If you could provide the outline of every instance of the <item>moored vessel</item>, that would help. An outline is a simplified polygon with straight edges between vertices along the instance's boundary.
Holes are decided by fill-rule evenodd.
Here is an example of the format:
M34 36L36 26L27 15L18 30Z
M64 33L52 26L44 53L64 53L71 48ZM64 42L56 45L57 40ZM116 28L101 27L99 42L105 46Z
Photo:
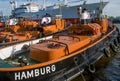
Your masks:
M64 30L65 28L66 23L65 23L63 19L59 18L51 19L51 20L47 18L49 17L43 17L44 20L43 23L39 22L39 23L35 21L29 20L27 18L19 19L19 21L15 24L14 24L10 22L10 24L5 24L7 25L0 30L1 31L0 34L0 46L4 46L14 44L25 41L28 41L39 38L53 34Z
M92 15L94 12L97 13L99 12L100 3L99 2L95 3L87 3L87 0L82 0L74 1L72 2L67 0L63 0L63 1L57 4L56 3L53 5L47 6L45 2L45 0L43 0L43 6L38 12L38 7L40 6L37 6L37 4L31 2L31 3L24 4L18 7L16 7L15 3L14 6L15 4L15 9L12 10L12 16L15 17L32 17L32 19L37 21L41 20L42 16L47 13L51 15L52 16L54 16L60 14L63 16L61 17L67 21L65 22L77 23L75 22L79 21L79 19L77 13L74 12L77 12L77 8L79 7L83 7L83 3L84 4L87 4L85 5L84 6L84 7L88 9L91 13ZM101 8L104 8L107 4L109 2L102 2L102 6L104 6ZM71 5L71 3L73 4L75 5ZM80 4L77 4L78 3Z
M93 20L93 21L86 24L81 24L80 22L76 24L72 24L68 29L61 33L61 32L48 37L46 37L39 39L31 41L28 41L25 43L18 44L7 47L0 49L0 81L31 81L35 80L36 81L64 81L69 80L74 76L78 74L83 74L81 73L85 70L84 69L89 67L90 72L94 72L94 69L91 68L97 60L98 61L104 54L106 57L110 57L110 49L116 51L116 47L117 49L119 45L118 43L119 37L118 38L119 32L119 31L117 27L116 26L109 23L107 18L98 18ZM7 50L10 49L8 53L4 51Z

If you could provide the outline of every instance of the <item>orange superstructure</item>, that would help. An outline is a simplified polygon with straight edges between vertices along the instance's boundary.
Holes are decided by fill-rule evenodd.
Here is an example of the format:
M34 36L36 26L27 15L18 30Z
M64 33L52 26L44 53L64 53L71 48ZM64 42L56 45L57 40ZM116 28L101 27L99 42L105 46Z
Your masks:
M98 40L101 36L102 32L101 30L104 29L103 31L107 31L106 32L108 31L104 30L108 28L106 26L102 26L106 23L102 21L101 20L102 25L100 24L94 23L90 23L85 25L79 24L73 24L68 30L69 34L64 36L58 35L60 36L53 36L53 38L45 42L40 44L36 44L31 46L30 55L31 58L40 62L44 62L56 59L61 58L65 56L69 55L78 50L79 50L88 45L92 42Z
M108 20L106 19L102 19L101 21L97 20L94 20L94 23L97 23L101 25L102 29L102 33L106 33L108 30Z
M77 50L81 48L90 43L90 37L85 36L87 37L82 36L77 38L78 39L71 37L70 37L63 36L59 37L59 41L58 39L54 40L56 39L51 39L54 41L48 41L44 43L40 44L38 44L31 46L31 52L30 54L31 58L32 58L38 61L43 62L55 59L57 59L64 56L68 55ZM55 42L56 41L58 42Z
M1 38L1 42L2 42L4 38L4 42L9 42L18 41L22 41L27 40L33 38L37 38L53 34L58 32L62 30L64 30L65 26L65 21L61 19L56 19L51 22L55 22L54 23L50 23L49 25L43 25L45 26L38 25L38 23L34 21L30 21L26 20L20 21L15 25L9 26L4 29L4 31L1 31L1 36L2 34ZM5 33L8 32L9 32L9 34ZM42 36L39 35L42 34Z
M51 24L53 25L50 25L43 27L44 32L42 32L46 35L50 35L49 34L55 33L61 30L64 30L66 22L65 24L65 20L61 19L56 19L52 22L55 22Z

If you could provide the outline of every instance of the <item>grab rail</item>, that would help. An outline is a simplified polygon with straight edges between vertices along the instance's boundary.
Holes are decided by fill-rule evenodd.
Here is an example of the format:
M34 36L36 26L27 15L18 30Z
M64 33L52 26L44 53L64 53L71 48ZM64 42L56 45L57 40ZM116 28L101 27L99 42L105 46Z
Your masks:
M80 42L80 38L78 37L66 35L54 35L53 38L58 38L59 40L59 36L66 36L74 38L73 39L73 41L76 37Z
M68 53L69 55L69 52L68 45L65 43L52 40L47 40L47 41L59 43L65 45Z

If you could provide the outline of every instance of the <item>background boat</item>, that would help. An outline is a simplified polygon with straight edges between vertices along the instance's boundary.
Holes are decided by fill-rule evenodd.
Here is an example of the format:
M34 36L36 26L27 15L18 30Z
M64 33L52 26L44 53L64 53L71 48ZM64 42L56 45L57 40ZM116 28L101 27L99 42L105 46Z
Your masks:
M13 8L12 12L12 16L15 17L28 17L28 16L32 18L30 19L36 20L40 20L44 14L45 15L47 13L51 15L52 16L58 15L59 14L63 16L61 17L67 20L67 21L76 22L76 18L78 20L77 8L79 7L83 7L87 9L88 9L91 14L96 13L98 13L99 12L101 3L97 2L99 3L88 3L86 4L87 0L80 0L72 2L70 2L66 1L68 0L63 0L63 2L60 2L50 6L45 6L45 0L43 2L43 7L39 10L38 6L39 7L37 4L31 2L21 5L18 7L15 6L16 5L14 2L14 8ZM108 2L102 2L102 9L105 7ZM82 4L77 4L76 5L77 2L78 3L78 2ZM73 4L74 3L76 3L75 4L73 5L71 5L71 3ZM85 3L86 5L84 5Z

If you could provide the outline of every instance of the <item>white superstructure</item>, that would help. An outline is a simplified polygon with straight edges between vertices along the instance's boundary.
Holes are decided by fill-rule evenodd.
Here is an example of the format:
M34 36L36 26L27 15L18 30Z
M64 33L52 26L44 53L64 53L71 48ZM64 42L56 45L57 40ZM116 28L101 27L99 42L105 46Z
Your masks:
M16 8L12 11L12 15L15 17L25 17L27 16L32 17L33 20L41 19L43 15L45 15L47 13L51 15L51 16L55 16L56 15L61 14L63 18L78 18L78 14L76 13L79 6L80 7L84 7L90 11L91 12L99 12L100 8L100 3L93 3L84 5L80 4L73 5L71 1L70 5L67 3L70 3L66 0L64 0L63 4L62 2L59 2L60 4L57 3L51 6L46 6L45 4L45 0L43 2L43 8L39 9L38 5L34 3L30 3L19 6L21 7ZM102 5L102 7L103 9L108 2L103 2ZM86 0L81 0L79 1L84 1L83 4L87 3L86 2Z
M12 12L12 14L16 14L17 15L27 13L34 12L38 12L39 10L39 8L37 4L33 3L27 3L29 4L24 4L19 6L19 7L14 9Z

